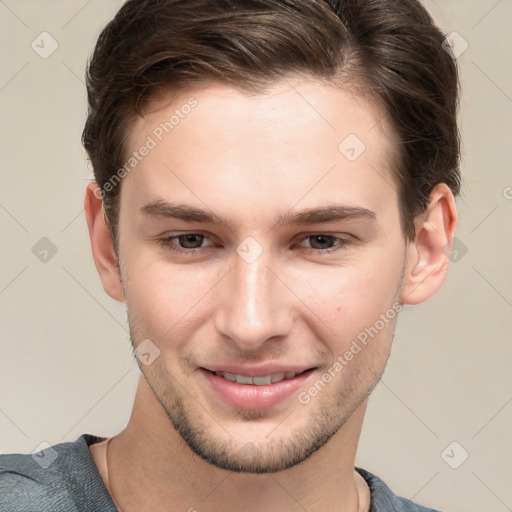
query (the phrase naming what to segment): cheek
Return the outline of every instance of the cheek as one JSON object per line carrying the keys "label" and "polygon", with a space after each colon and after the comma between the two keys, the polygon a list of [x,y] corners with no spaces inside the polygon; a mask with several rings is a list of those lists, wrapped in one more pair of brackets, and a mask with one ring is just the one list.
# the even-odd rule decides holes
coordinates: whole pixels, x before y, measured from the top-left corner
{"label": "cheek", "polygon": [[[399,284],[403,261],[403,257],[397,244],[395,249],[380,246],[367,251],[365,255],[349,259],[342,265],[317,265],[282,268],[283,279],[293,293],[291,300],[288,288],[284,291],[283,301],[289,301],[289,307],[300,311],[301,323],[307,323],[319,339],[330,340],[331,350],[339,353],[345,351],[345,346],[374,325],[381,315],[389,311],[393,304]],[[152,338],[156,341],[172,340],[172,344],[185,344],[191,332],[204,326],[221,304],[213,304],[209,294],[216,285],[222,287],[222,276],[230,268],[214,264],[173,264],[148,246],[133,244],[131,253],[127,251],[123,266],[125,293],[130,314],[131,325],[137,333],[137,338]],[[386,322],[386,326],[379,330],[379,336],[386,336],[392,326],[390,322]]]}
{"label": "cheek", "polygon": [[[396,258],[386,262],[380,262],[378,258],[372,265],[368,262],[342,267],[327,269],[319,269],[315,275],[309,274],[307,281],[302,280],[301,292],[297,294],[314,314],[325,324],[326,328],[332,330],[331,335],[349,337],[357,335],[359,331],[374,324],[381,314],[385,314],[392,306],[397,296],[403,264],[401,257],[397,253]],[[295,276],[294,282],[298,285],[300,281],[299,276]],[[389,317],[393,314],[391,310]]]}
{"label": "cheek", "polygon": [[175,337],[179,331],[185,329],[194,316],[194,310],[200,311],[202,299],[206,299],[209,291],[215,284],[217,280],[211,268],[202,270],[197,266],[187,264],[179,265],[173,265],[160,258],[154,258],[154,251],[140,251],[132,254],[125,260],[125,293],[132,320],[139,330],[143,325],[148,338],[151,334],[156,339],[161,339],[170,336]]}

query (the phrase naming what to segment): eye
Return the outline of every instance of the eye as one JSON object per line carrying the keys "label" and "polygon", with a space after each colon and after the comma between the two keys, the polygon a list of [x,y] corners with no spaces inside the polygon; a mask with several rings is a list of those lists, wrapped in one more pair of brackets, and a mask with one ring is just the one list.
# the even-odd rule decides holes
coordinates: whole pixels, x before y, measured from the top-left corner
{"label": "eye", "polygon": [[[192,256],[201,250],[206,250],[211,248],[213,244],[203,245],[203,242],[210,239],[206,235],[199,233],[174,233],[158,239],[159,245],[168,250],[181,254]],[[351,243],[351,239],[339,237],[333,235],[320,233],[309,235],[301,240],[305,241],[310,240],[309,246],[300,245],[306,248],[307,254],[320,255],[327,255],[342,250]]]}
{"label": "eye", "polygon": [[180,246],[184,248],[191,249],[197,248],[201,246],[204,239],[204,235],[192,233],[187,233],[189,234],[179,235],[173,238],[177,239]]}
{"label": "eye", "polygon": [[347,238],[335,237],[337,236],[326,234],[314,234],[312,235],[308,235],[304,240],[310,239],[310,246],[311,250],[307,251],[312,254],[326,254],[336,252],[343,249],[352,242]]}
{"label": "eye", "polygon": [[198,233],[184,233],[180,234],[175,234],[158,239],[158,243],[163,247],[172,251],[184,254],[185,253],[193,254],[198,250],[205,247],[201,245],[205,239],[207,239],[205,235]]}

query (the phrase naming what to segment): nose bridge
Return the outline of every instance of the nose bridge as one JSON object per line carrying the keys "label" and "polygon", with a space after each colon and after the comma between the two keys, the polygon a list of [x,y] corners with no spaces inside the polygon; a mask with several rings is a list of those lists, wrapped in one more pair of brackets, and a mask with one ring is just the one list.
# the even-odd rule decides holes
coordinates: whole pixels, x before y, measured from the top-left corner
{"label": "nose bridge", "polygon": [[216,312],[216,327],[219,334],[229,338],[243,350],[255,350],[268,339],[286,335],[291,324],[290,311],[286,311],[285,304],[287,300],[284,287],[271,269],[272,265],[269,255],[257,248],[249,240],[249,245],[240,244],[234,257],[234,267],[225,280],[223,280],[222,297]]}

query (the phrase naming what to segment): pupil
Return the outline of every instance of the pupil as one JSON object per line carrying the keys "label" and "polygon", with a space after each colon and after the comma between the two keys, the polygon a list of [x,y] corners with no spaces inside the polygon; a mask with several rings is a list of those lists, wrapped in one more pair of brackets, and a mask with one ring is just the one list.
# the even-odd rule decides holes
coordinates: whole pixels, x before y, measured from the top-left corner
{"label": "pupil", "polygon": [[[199,240],[199,246],[201,245],[202,239],[202,235],[199,235],[189,234],[187,235],[182,235],[180,238],[180,243],[186,248],[195,248],[198,246],[194,246],[194,238],[197,245],[197,240]],[[192,244],[192,247],[187,244]]]}
{"label": "pupil", "polygon": [[[330,237],[322,235],[317,235],[313,237],[313,240],[320,240],[320,245],[324,245],[325,244],[329,245],[330,239]],[[327,247],[316,247],[319,248],[329,248]]]}

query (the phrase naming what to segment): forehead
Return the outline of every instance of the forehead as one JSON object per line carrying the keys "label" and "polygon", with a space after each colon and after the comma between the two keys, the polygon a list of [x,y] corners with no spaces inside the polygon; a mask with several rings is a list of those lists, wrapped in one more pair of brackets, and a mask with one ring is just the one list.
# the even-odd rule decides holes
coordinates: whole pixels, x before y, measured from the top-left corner
{"label": "forehead", "polygon": [[[294,127],[298,130],[308,124],[307,128],[320,130],[329,128],[334,132],[349,128],[359,132],[360,137],[370,139],[364,133],[376,129],[389,138],[390,142],[397,142],[388,122],[388,115],[379,100],[362,87],[340,86],[318,79],[289,76],[291,78],[268,84],[261,93],[252,92],[218,81],[205,82],[185,89],[161,91],[145,101],[144,116],[133,119],[128,129],[129,146],[136,146],[141,137],[157,127],[159,123],[171,120],[172,129],[175,133],[186,130],[187,123],[180,123],[191,112],[190,105],[192,98],[199,108],[193,108],[193,118],[202,121],[207,120],[209,125],[217,124],[225,134],[231,128],[230,137],[244,129],[256,131],[269,128],[264,124],[280,121],[281,134],[285,137]],[[238,124],[234,125],[229,122],[244,121],[244,125]],[[392,143],[386,150],[396,149]],[[178,131],[178,124],[183,125]],[[195,133],[200,137],[200,130]]]}
{"label": "forehead", "polygon": [[144,117],[138,117],[129,127],[129,153],[136,152],[150,141],[151,148],[125,179],[133,201],[148,201],[179,193],[181,199],[197,203],[199,197],[210,200],[215,196],[236,199],[238,203],[256,208],[276,200],[292,205],[300,200],[305,206],[321,197],[325,200],[356,202],[363,194],[397,196],[391,166],[398,145],[383,109],[374,98],[355,94],[313,79],[291,79],[276,83],[261,93],[249,93],[218,82],[164,94],[148,102]]}

